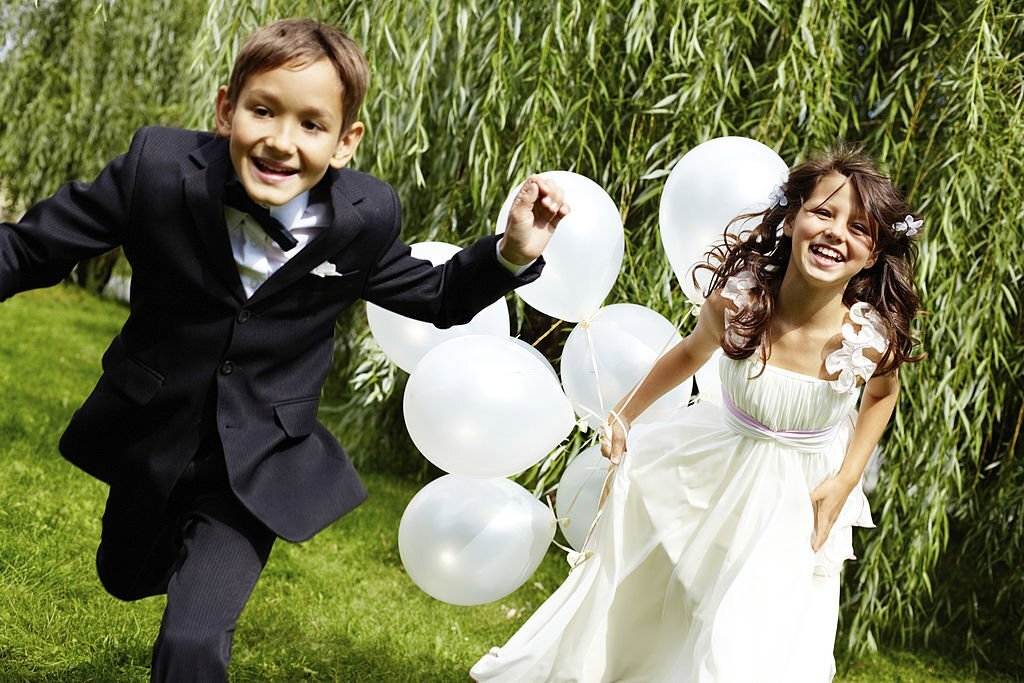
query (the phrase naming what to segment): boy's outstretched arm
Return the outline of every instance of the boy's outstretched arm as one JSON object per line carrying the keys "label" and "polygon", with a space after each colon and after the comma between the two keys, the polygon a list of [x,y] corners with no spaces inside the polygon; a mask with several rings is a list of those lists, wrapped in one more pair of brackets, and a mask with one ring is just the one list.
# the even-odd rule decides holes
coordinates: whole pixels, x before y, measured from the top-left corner
{"label": "boy's outstretched arm", "polygon": [[67,276],[76,263],[113,249],[122,243],[130,221],[135,172],[145,136],[141,130],[133,140],[130,151],[109,163],[92,183],[72,182],[65,184],[51,197],[36,204],[17,223],[0,223],[0,301],[21,291],[54,285]]}
{"label": "boy's outstretched arm", "polygon": [[[514,203],[506,233],[484,237],[456,254],[446,263],[435,267],[428,261],[411,257],[409,248],[400,238],[401,214],[399,202],[392,189],[388,187],[391,203],[390,221],[391,231],[365,282],[362,297],[400,315],[433,323],[439,327],[466,324],[478,312],[508,292],[539,277],[544,264],[541,252],[568,209],[562,205],[560,191],[552,184],[545,190],[539,186],[529,189],[529,178]],[[498,261],[498,244],[500,244],[503,258],[514,264],[534,262],[516,275]]]}

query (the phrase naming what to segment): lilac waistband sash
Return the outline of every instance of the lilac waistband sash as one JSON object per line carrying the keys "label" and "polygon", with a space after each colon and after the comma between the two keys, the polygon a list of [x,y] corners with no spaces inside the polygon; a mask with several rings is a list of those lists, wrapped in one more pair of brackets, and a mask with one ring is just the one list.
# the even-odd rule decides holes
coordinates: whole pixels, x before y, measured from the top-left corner
{"label": "lilac waistband sash", "polygon": [[723,390],[724,416],[725,424],[738,434],[755,439],[776,441],[782,445],[803,451],[821,451],[829,447],[836,439],[841,423],[819,430],[808,430],[774,431],[737,407],[728,395]]}

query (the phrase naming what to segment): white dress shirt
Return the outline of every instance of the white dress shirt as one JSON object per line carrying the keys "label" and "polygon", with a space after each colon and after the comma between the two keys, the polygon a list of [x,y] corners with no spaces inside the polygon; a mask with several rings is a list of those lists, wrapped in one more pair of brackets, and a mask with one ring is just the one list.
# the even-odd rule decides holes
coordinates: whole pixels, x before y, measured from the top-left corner
{"label": "white dress shirt", "polygon": [[[233,255],[247,297],[251,297],[258,287],[286,262],[300,251],[329,223],[331,213],[327,204],[309,204],[309,191],[302,193],[283,205],[270,207],[270,214],[282,224],[296,239],[298,245],[286,252],[264,232],[254,219],[247,214],[231,207],[225,206],[224,213]],[[519,267],[505,259],[496,245],[496,253],[499,263],[515,275],[522,273],[534,262]]]}

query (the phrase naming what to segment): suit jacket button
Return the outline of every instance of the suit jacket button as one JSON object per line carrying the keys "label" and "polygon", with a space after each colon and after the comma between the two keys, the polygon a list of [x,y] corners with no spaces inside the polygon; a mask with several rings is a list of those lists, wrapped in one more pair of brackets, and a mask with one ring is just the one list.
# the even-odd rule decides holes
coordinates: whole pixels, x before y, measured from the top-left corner
{"label": "suit jacket button", "polygon": [[248,309],[243,309],[238,313],[237,318],[237,323],[243,324],[249,321],[251,317],[251,313]]}
{"label": "suit jacket button", "polygon": [[220,373],[223,375],[228,375],[232,374],[233,370],[233,362],[229,361],[224,361],[220,367]]}

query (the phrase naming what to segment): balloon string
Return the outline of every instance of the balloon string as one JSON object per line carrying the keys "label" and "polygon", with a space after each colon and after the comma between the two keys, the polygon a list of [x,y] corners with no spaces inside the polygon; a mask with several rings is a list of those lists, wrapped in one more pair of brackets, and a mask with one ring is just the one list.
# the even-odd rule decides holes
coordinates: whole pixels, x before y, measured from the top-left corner
{"label": "balloon string", "polygon": [[[607,499],[611,492],[611,486],[612,480],[620,465],[613,463],[608,467],[598,505],[598,512],[590,526],[582,544],[584,549],[588,546],[598,522],[603,513]],[[661,358],[669,348],[681,327],[681,320],[676,326],[657,355],[657,359]],[[635,385],[626,398],[622,405],[623,410],[635,395],[642,381],[642,380]],[[591,344],[591,356],[594,361],[595,375],[597,371],[596,362],[590,335],[589,323],[585,329],[587,334],[588,344]],[[573,569],[589,559],[590,554],[586,554],[573,565]],[[625,425],[618,412],[612,411],[614,417],[625,430]],[[594,412],[580,406],[587,412],[592,414]],[[604,426],[610,426],[606,418]],[[600,398],[600,384],[599,389],[599,400]]]}
{"label": "balloon string", "polygon": [[590,544],[595,531],[604,511],[604,506],[607,495],[610,491],[611,482],[617,470],[618,466],[613,464],[609,466],[604,478],[598,511],[590,525],[581,546],[582,550],[578,555],[575,562],[571,562],[573,570],[585,562],[593,555],[593,551],[587,549]]}
{"label": "balloon string", "polygon": [[591,325],[589,319],[584,319],[579,323],[584,329],[586,337],[596,384],[599,404],[599,408],[604,415],[608,412],[604,401],[597,361],[591,333]]}
{"label": "balloon string", "polygon": [[588,472],[583,482],[576,492],[565,511],[567,514],[572,512],[573,509],[587,485],[591,480],[595,473],[600,471],[600,468],[588,468]]}
{"label": "balloon string", "polygon": [[[549,509],[557,524],[569,519],[566,518],[557,517],[557,513],[555,512],[555,508],[552,502],[551,495],[552,494],[548,493],[544,494],[544,502]],[[558,546],[557,542],[554,543]]]}
{"label": "balloon string", "polygon": [[540,342],[544,339],[561,324],[565,321],[559,320],[555,320],[555,321],[548,330],[537,339],[533,342],[532,346],[536,348]]}
{"label": "balloon string", "polygon": [[[600,421],[604,421],[606,414],[600,414],[592,410],[581,404],[582,405],[577,406],[577,410],[586,413],[580,416],[585,419],[584,420],[588,417],[593,417]],[[587,425],[586,429],[589,429],[589,425]]]}
{"label": "balloon string", "polygon": [[[599,472],[601,468],[588,468],[588,473],[583,483],[576,492],[566,509],[566,514],[571,513],[575,505],[586,486],[595,472]],[[579,457],[579,454],[588,449],[595,444],[595,439],[592,439],[585,443],[575,457]],[[559,487],[556,486],[543,494],[548,501],[550,501],[551,492],[557,492]],[[569,516],[564,518],[558,517],[557,521],[569,520]],[[586,411],[593,414],[593,411]],[[555,508],[552,508],[553,513]]]}
{"label": "balloon string", "polygon": [[599,511],[603,509],[607,498],[611,491],[611,481],[619,465],[612,462],[609,466],[605,476],[599,501]]}
{"label": "balloon string", "polygon": [[[573,569],[580,562],[580,558],[587,559],[589,555],[584,556],[584,553],[579,553],[570,547],[562,544],[553,538],[551,543],[567,554],[567,557],[571,558],[570,563]],[[568,521],[569,517],[563,518],[557,518],[550,495],[545,495],[545,502],[553,517],[556,517],[556,522]],[[576,557],[572,558],[575,553]]]}

